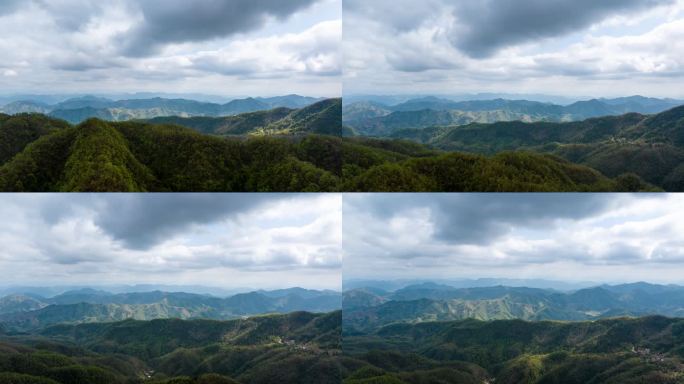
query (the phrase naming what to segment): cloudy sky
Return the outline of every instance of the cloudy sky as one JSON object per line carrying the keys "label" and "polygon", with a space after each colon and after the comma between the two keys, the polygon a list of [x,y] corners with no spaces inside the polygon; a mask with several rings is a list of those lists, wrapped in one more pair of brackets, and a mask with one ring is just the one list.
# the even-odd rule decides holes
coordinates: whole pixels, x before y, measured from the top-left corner
{"label": "cloudy sky", "polygon": [[341,284],[341,196],[329,194],[312,195],[272,194],[64,194],[34,195],[30,194],[1,195],[0,207],[0,280],[3,285],[41,286],[135,284],[197,285],[221,288],[280,288],[296,286],[319,288],[339,289]]}
{"label": "cloudy sky", "polygon": [[604,194],[363,194],[345,196],[343,206],[344,279],[408,279],[487,278],[542,279],[573,282],[589,281],[610,283],[642,281],[684,284],[684,221],[684,196],[673,194],[652,195]]}
{"label": "cloudy sky", "polygon": [[422,0],[344,0],[344,94],[377,93],[395,94],[418,93],[451,94],[486,92],[502,93],[538,93],[578,97],[620,96],[638,94],[649,96],[684,98],[681,86],[684,76],[684,0]]}
{"label": "cloudy sky", "polygon": [[0,51],[4,52],[0,65],[0,87],[3,93],[37,93],[41,94],[143,92],[201,93],[228,96],[267,96],[278,94],[296,93],[315,96],[339,96],[341,92],[340,80],[341,0],[106,0],[3,0],[0,4]]}

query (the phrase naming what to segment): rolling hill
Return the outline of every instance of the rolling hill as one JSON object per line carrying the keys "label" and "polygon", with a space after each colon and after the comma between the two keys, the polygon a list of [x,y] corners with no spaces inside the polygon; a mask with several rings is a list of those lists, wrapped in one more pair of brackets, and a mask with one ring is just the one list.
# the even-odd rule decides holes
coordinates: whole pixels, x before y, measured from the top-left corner
{"label": "rolling hill", "polygon": [[188,127],[207,134],[222,135],[243,135],[247,134],[260,135],[283,135],[311,133],[335,136],[341,136],[342,128],[340,120],[341,112],[341,99],[327,99],[300,109],[278,108],[270,110],[242,114],[235,116],[217,118],[207,117],[193,117],[187,118],[171,116],[167,117],[159,117],[148,120],[149,123],[158,124],[173,124]]}
{"label": "rolling hill", "polygon": [[263,191],[332,191],[338,183],[339,162],[331,161],[324,149],[338,145],[335,138],[315,135],[292,137],[219,138],[201,134],[188,128],[134,122],[112,123],[99,120],[90,120],[77,126],[71,126],[61,121],[47,118],[42,115],[2,115],[0,119],[0,133],[13,139],[0,147],[0,159],[6,159],[0,165],[0,190],[7,191]]}
{"label": "rolling hill", "polygon": [[[0,191],[179,191],[260,191],[264,192],[317,191],[618,191],[655,190],[653,186],[632,175],[618,175],[610,179],[590,167],[576,165],[555,155],[527,153],[502,153],[490,157],[457,153],[449,153],[406,141],[353,138],[315,134],[336,131],[340,100],[327,100],[299,110],[276,110],[231,118],[227,122],[222,119],[170,119],[173,123],[186,124],[195,129],[137,121],[116,123],[93,119],[76,126],[38,114],[0,115],[0,135],[9,139],[0,149]],[[225,130],[237,133],[218,137]],[[268,129],[260,128],[266,121]]]}
{"label": "rolling hill", "polygon": [[336,359],[340,349],[340,313],[316,314],[297,312],[286,315],[269,315],[229,321],[195,320],[188,321],[173,319],[146,321],[129,320],[121,322],[54,326],[32,334],[13,335],[0,337],[0,381],[9,383],[70,384],[92,383],[113,384],[147,383],[162,384],[307,383],[338,383],[341,377]]}
{"label": "rolling hill", "polygon": [[370,333],[345,336],[343,343],[345,355],[354,359],[346,362],[347,368],[344,383],[483,383],[528,383],[532,384],[553,383],[559,384],[580,383],[681,383],[684,378],[681,372],[684,365],[683,342],[680,331],[684,325],[684,320],[659,317],[645,317],[637,319],[612,319],[589,322],[528,322],[520,320],[504,320],[487,322],[471,320],[449,322],[391,325]]}
{"label": "rolling hill", "polygon": [[634,113],[618,116],[612,116],[567,123],[549,123],[499,122],[491,124],[471,124],[463,126],[437,127],[422,129],[411,129],[395,132],[394,137],[414,140],[446,151],[459,151],[490,155],[501,152],[520,150],[552,154],[576,163],[591,167],[612,178],[625,173],[634,173],[646,181],[670,191],[680,191],[684,186],[684,129],[684,107],[678,107],[655,115],[642,115]]}

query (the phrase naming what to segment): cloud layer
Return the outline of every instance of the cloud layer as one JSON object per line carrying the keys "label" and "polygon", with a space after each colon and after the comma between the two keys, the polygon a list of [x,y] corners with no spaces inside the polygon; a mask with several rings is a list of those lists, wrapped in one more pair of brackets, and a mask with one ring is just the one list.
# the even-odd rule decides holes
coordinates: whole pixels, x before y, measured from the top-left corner
{"label": "cloud layer", "polygon": [[93,92],[104,93],[137,92],[191,92],[231,96],[254,95],[270,95],[275,87],[287,93],[301,93],[324,96],[337,96],[340,92],[341,0],[245,1],[202,0],[198,1],[118,0],[103,2],[91,0],[30,0],[22,2],[4,2],[0,7],[0,47],[6,53],[0,68],[0,85],[6,92],[27,93],[35,92],[46,93]]}
{"label": "cloud layer", "polygon": [[223,287],[249,286],[254,287],[292,286],[299,285],[334,288],[339,284],[341,261],[341,201],[338,196],[316,195],[225,194],[171,194],[153,195],[141,194],[119,195],[115,194],[55,195],[7,195],[3,197],[0,212],[7,221],[0,225],[0,240],[4,245],[0,253],[0,277],[5,284],[94,284],[117,283],[190,284]]}
{"label": "cloud layer", "polygon": [[423,2],[378,0],[373,2],[345,0],[345,39],[343,43],[345,62],[345,93],[395,93],[414,94],[423,93],[456,94],[484,92],[507,93],[544,93],[577,97],[643,94],[657,96],[684,97],[673,81],[683,76],[684,63],[679,55],[684,13],[684,0],[635,0],[619,1],[525,0],[517,1],[495,0],[472,1],[464,0],[431,0]]}
{"label": "cloud layer", "polygon": [[[684,211],[684,199],[677,195],[649,196],[606,194],[459,194],[430,195],[356,195],[344,199],[344,279],[381,277],[389,278],[464,278],[500,277],[511,278],[551,278],[568,281],[591,280],[608,282],[642,280],[684,283],[681,277],[684,270],[684,245],[677,234],[684,229],[678,218]],[[374,276],[379,270],[385,276]]]}

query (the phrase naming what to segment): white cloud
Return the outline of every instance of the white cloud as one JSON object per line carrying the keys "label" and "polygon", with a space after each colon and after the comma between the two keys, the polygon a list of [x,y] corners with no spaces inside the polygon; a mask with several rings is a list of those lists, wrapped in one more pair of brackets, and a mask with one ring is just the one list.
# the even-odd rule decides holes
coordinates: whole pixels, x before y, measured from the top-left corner
{"label": "white cloud", "polygon": [[[202,0],[188,9],[187,2],[175,2],[173,6],[154,0],[147,0],[143,3],[131,0],[100,2],[89,0],[67,0],[55,1],[33,0],[7,10],[0,25],[0,49],[4,50],[3,66],[15,71],[16,76],[0,78],[0,84],[5,92],[28,93],[108,93],[148,91],[157,92],[187,92],[239,96],[247,95],[260,96],[288,93],[299,93],[317,96],[339,96],[341,24],[341,0],[301,0],[286,5],[273,1],[246,4],[242,15],[234,12],[233,6],[210,0]],[[245,20],[245,29],[229,21],[229,17]]]}
{"label": "white cloud", "polygon": [[[678,83],[684,76],[684,66],[679,54],[684,28],[684,2],[667,0],[646,2],[592,2],[595,10],[573,11],[585,7],[575,2],[559,0],[554,3],[527,1],[510,7],[502,6],[497,1],[467,2],[438,1],[406,4],[381,0],[363,5],[353,5],[345,15],[345,39],[343,43],[345,93],[459,94],[480,92],[557,94],[578,97],[622,96],[636,94],[653,96],[684,97]],[[389,7],[399,9],[421,8],[409,23],[400,11],[388,12]],[[520,21],[536,12],[554,13],[553,18],[538,16],[535,20]],[[563,23],[549,22],[554,18],[562,19]],[[569,6],[571,11],[558,12]]]}
{"label": "white cloud", "polygon": [[[344,201],[344,278],[478,278],[482,277],[537,278],[577,281],[621,282],[643,280],[684,283],[684,244],[680,240],[684,227],[680,219],[684,213],[684,198],[676,194],[651,196],[624,195],[560,194],[543,202],[540,195],[526,194],[507,196],[481,194],[471,195],[416,195],[411,196],[391,195],[360,195]],[[478,229],[476,233],[463,237],[474,228]],[[440,234],[441,228],[448,228],[447,234]],[[481,238],[474,242],[472,235]],[[503,225],[504,230],[493,230]],[[594,202],[587,201],[601,197]]]}
{"label": "white cloud", "polygon": [[[4,195],[0,207],[0,215],[12,221],[0,223],[0,240],[3,244],[0,254],[0,280],[5,284],[33,285],[178,283],[223,287],[284,287],[302,285],[317,288],[338,288],[340,283],[341,257],[341,198],[333,195],[258,195],[259,203],[248,203],[258,196],[225,194],[207,195],[125,195],[88,195]],[[141,241],[139,236],[121,231],[119,225],[136,227],[136,231],[158,231],[157,235]],[[201,211],[204,205],[215,207],[216,215]],[[166,220],[179,221],[175,227],[159,226]],[[133,244],[143,241],[146,247],[130,246],[128,238],[135,239]],[[103,221],[102,214],[123,216]],[[242,207],[232,207],[229,200],[236,200]],[[139,215],[130,215],[132,209],[141,211]]]}

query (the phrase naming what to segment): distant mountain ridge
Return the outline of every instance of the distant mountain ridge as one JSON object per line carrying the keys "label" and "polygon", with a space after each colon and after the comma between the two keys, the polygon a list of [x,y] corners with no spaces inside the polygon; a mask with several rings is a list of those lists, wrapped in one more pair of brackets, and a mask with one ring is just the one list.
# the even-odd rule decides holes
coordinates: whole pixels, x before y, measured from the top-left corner
{"label": "distant mountain ridge", "polygon": [[299,288],[271,291],[258,291],[230,296],[226,298],[178,292],[173,293],[158,291],[135,293],[112,294],[104,291],[88,290],[69,291],[51,298],[40,298],[16,295],[0,298],[0,323],[7,329],[23,330],[41,328],[55,324],[64,323],[76,324],[81,323],[119,321],[129,319],[146,320],[172,318],[189,319],[201,318],[223,320],[268,313],[286,313],[298,311],[317,312],[329,312],[341,309],[341,293],[333,291],[306,290]]}
{"label": "distant mountain ridge", "polygon": [[205,102],[186,99],[170,99],[158,97],[143,99],[133,99],[115,100],[99,97],[88,96],[69,99],[52,105],[29,100],[13,102],[0,107],[0,113],[12,114],[23,113],[41,113],[65,120],[73,124],[79,123],[93,117],[109,121],[123,121],[135,119],[148,119],[161,116],[177,116],[181,117],[204,116],[213,117],[230,116],[245,113],[280,108],[300,109],[325,99],[315,98],[296,95],[288,95],[279,97],[235,99],[224,104]]}
{"label": "distant mountain ridge", "polygon": [[501,121],[550,122],[566,122],[583,120],[594,117],[615,116],[630,113],[652,114],[661,112],[684,104],[683,100],[647,98],[640,95],[613,99],[595,99],[580,101],[567,105],[561,105],[534,101],[501,99],[462,101],[455,101],[433,97],[414,99],[392,106],[384,105],[376,102],[362,101],[345,105],[343,112],[343,122],[360,135],[381,136],[388,136],[401,129],[419,129],[437,126],[465,125],[472,123],[493,123]]}
{"label": "distant mountain ridge", "polygon": [[422,284],[407,287],[391,292],[375,292],[364,289],[352,289],[343,293],[343,302],[345,326],[351,329],[371,329],[394,323],[413,323],[429,321],[447,321],[471,318],[481,320],[502,320],[511,319],[534,320],[588,320],[620,316],[660,315],[678,317],[684,316],[684,287],[638,283],[611,286],[606,285],[566,292],[534,288],[498,286],[494,287],[456,288],[444,285]]}
{"label": "distant mountain ridge", "polygon": [[224,117],[184,117],[172,116],[156,117],[146,121],[155,124],[175,124],[194,129],[202,133],[218,135],[242,135],[247,134],[270,135],[286,135],[304,133],[311,133],[338,136],[342,136],[342,126],[340,120],[342,109],[341,99],[328,99],[297,109],[292,109],[283,107]]}

